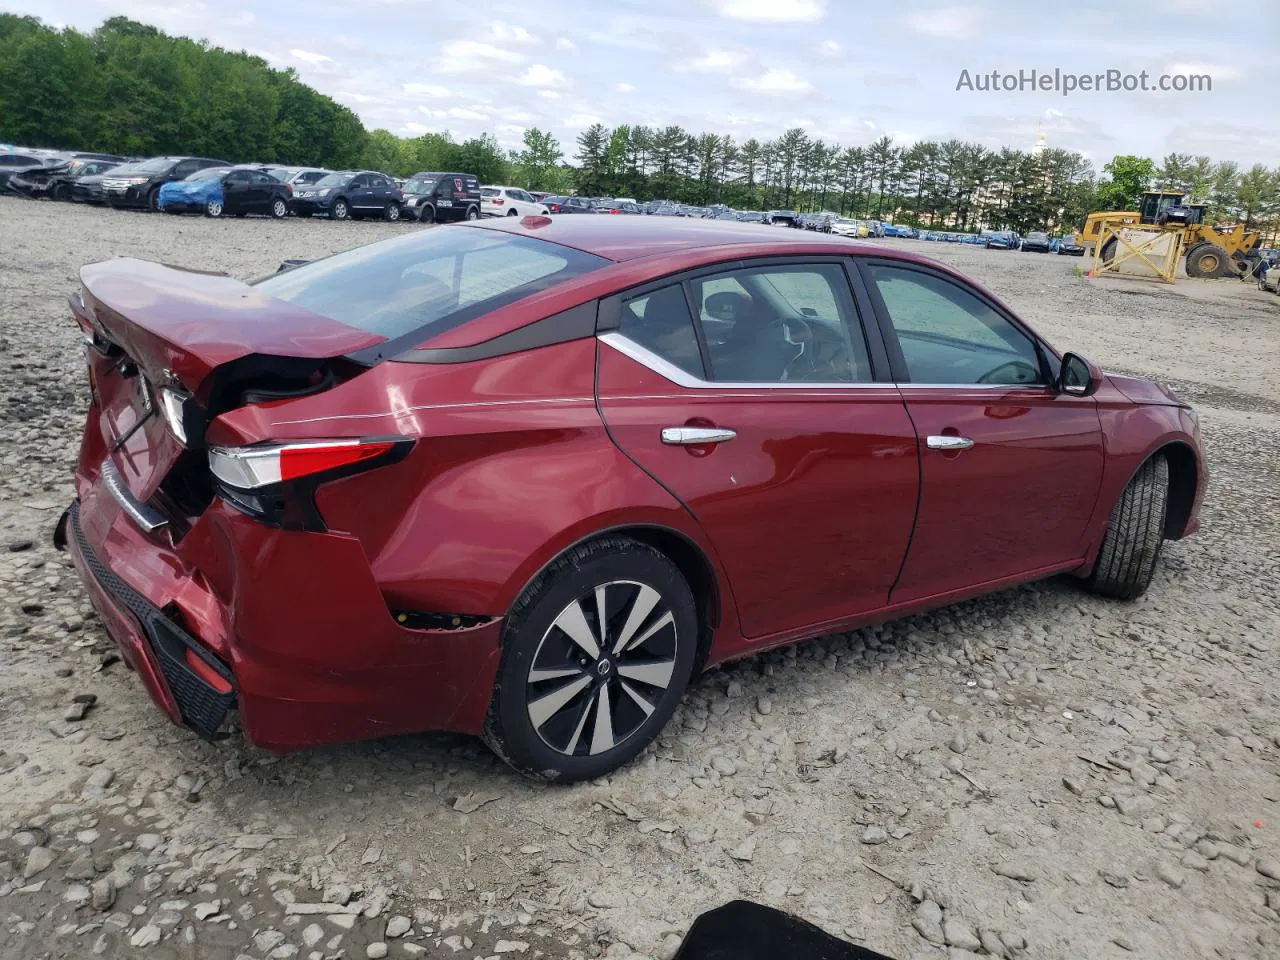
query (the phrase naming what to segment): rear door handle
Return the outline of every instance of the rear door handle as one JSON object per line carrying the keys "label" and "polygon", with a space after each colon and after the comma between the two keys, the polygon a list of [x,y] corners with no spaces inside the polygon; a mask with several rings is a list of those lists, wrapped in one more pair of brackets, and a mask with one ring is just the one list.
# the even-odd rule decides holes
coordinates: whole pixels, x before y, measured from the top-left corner
{"label": "rear door handle", "polygon": [[947,435],[929,435],[926,440],[928,448],[940,450],[953,451],[965,450],[974,447],[974,441],[966,437]]}
{"label": "rear door handle", "polygon": [[696,445],[721,443],[736,438],[736,432],[730,429],[693,427],[670,427],[662,429],[661,435],[662,443],[670,445]]}

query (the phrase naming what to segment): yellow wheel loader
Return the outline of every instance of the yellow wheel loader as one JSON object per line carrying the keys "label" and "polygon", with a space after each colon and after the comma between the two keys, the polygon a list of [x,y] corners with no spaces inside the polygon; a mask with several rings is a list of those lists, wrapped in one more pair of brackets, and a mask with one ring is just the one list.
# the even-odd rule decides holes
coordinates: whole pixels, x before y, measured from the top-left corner
{"label": "yellow wheel loader", "polygon": [[[1188,277],[1212,278],[1243,275],[1253,267],[1251,262],[1257,259],[1261,240],[1257,231],[1247,231],[1242,223],[1230,229],[1217,229],[1205,222],[1206,205],[1184,202],[1186,193],[1166,191],[1146,191],[1142,194],[1139,211],[1101,211],[1090,214],[1076,240],[1081,245],[1096,244],[1102,235],[1104,223],[1113,227],[1128,226],[1136,229],[1181,232]],[[1101,260],[1106,261],[1113,259],[1117,242],[1113,235],[1101,250]]]}

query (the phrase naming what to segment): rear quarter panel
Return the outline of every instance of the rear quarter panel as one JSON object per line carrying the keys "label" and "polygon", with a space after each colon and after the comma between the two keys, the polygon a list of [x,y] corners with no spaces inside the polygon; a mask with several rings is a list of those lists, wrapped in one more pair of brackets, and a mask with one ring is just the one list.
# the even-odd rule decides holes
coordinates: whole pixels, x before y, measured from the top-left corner
{"label": "rear quarter panel", "polygon": [[387,602],[402,609],[503,616],[536,573],[565,549],[599,531],[633,525],[666,527],[693,541],[716,563],[698,525],[675,499],[617,449],[605,431],[594,397],[595,339],[589,338],[482,361],[444,365],[388,362],[327,393],[301,401],[242,408],[215,421],[216,442],[397,435],[419,438],[413,452],[402,462],[322,486],[316,502],[329,527],[358,536]]}

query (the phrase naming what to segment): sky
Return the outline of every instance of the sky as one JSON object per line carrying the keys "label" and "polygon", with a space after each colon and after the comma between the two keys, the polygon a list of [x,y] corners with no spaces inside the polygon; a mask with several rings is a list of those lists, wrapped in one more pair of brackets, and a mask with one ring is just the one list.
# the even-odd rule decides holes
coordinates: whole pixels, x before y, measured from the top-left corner
{"label": "sky", "polygon": [[[816,137],[853,147],[887,135],[899,143],[955,137],[993,147],[1031,149],[1042,132],[1046,145],[1082,152],[1100,166],[1118,152],[1160,157],[1172,151],[1271,167],[1280,166],[1280,115],[1270,71],[1280,47],[1280,13],[1236,11],[1195,0],[973,0],[966,2],[831,0],[319,0],[216,0],[0,0],[0,10],[37,15],[50,24],[89,30],[111,15],[125,15],[174,33],[257,54],[353,109],[370,129],[382,127],[404,136],[447,130],[459,139],[490,132],[505,146],[516,147],[529,126],[552,131],[572,159],[577,135],[590,124],[680,125],[691,131],[769,139],[796,125]],[[1034,70],[1042,74],[1148,73],[1150,85],[1163,75],[1209,75],[1213,89],[1203,92],[1082,91],[978,89],[991,71],[1013,75]]]}

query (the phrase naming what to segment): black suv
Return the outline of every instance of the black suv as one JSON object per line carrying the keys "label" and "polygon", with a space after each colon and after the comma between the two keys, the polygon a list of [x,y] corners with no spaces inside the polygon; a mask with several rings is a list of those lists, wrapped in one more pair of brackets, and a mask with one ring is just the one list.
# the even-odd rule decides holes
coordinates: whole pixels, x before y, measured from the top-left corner
{"label": "black suv", "polygon": [[443,221],[478,220],[481,214],[481,197],[479,180],[475,175],[449,172],[418,172],[405,181],[403,189],[405,200],[404,206],[406,215],[413,217],[424,223]]}
{"label": "black suv", "polygon": [[232,166],[227,161],[204,158],[171,157],[157,157],[118,167],[102,178],[103,199],[113,207],[131,207],[158,210],[158,199],[160,187],[169,182],[183,180],[199,170],[215,166]]}
{"label": "black suv", "polygon": [[296,216],[326,215],[335,220],[361,219],[366,216],[379,216],[389,221],[398,221],[401,217],[404,195],[394,181],[384,174],[373,171],[349,171],[328,174],[315,183],[295,192],[293,206]]}

